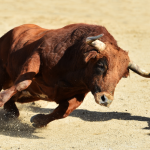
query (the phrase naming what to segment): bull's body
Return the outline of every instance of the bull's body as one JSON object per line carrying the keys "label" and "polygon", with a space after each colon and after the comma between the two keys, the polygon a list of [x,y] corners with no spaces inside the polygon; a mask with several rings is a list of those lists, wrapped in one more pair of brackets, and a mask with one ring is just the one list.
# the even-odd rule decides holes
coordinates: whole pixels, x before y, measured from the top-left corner
{"label": "bull's body", "polygon": [[[24,25],[14,28],[3,36],[0,40],[0,91],[3,87],[4,91],[0,93],[0,105],[7,111],[9,115],[19,116],[19,112],[14,102],[18,102],[22,103],[35,101],[41,99],[48,101],[54,101],[60,105],[55,109],[53,113],[46,115],[39,114],[31,119],[38,127],[43,126],[53,120],[62,118],[67,116],[82,103],[86,94],[91,90],[93,94],[100,92],[107,96],[107,93],[114,95],[114,89],[120,79],[124,76],[128,76],[128,70],[127,68],[129,61],[127,53],[118,47],[116,42],[104,27],[94,25],[80,24],[73,24],[60,29],[52,30],[47,30],[35,25]],[[85,41],[86,37],[100,34],[103,33],[102,41],[106,44],[106,50],[99,54],[93,47],[88,45]],[[101,68],[98,70],[92,68],[101,60],[106,65],[107,63],[107,72]]]}
{"label": "bull's body", "polygon": [[[37,68],[37,71],[34,75],[34,72],[29,72],[27,76],[34,76],[31,85],[22,93],[29,97],[30,94],[36,96],[37,100],[43,98],[49,101],[54,101],[60,103],[63,99],[67,99],[72,97],[77,94],[81,94],[86,93],[89,91],[86,87],[78,82],[77,85],[72,83],[72,80],[77,80],[79,77],[78,72],[74,71],[74,67],[70,60],[75,58],[75,52],[66,51],[70,47],[72,43],[69,44],[64,41],[68,41],[72,32],[69,28],[64,29],[54,30],[47,30],[35,25],[24,25],[14,29],[9,32],[2,38],[2,42],[0,50],[0,58],[3,62],[1,63],[7,65],[6,69],[11,80],[11,81],[15,82],[18,76],[24,68],[29,68],[32,64],[30,62],[33,58],[33,68]],[[3,84],[6,90],[8,87],[8,82],[7,85]],[[64,57],[64,53],[68,54],[68,56]],[[69,34],[68,39],[65,34]],[[72,62],[76,62],[78,58],[77,59]],[[9,82],[9,86],[13,86],[10,84]],[[8,46],[8,41],[10,42]],[[6,46],[5,42],[7,44],[7,48]],[[81,67],[79,63],[79,68]],[[78,54],[77,58],[80,55]],[[23,102],[21,99],[20,102]]]}

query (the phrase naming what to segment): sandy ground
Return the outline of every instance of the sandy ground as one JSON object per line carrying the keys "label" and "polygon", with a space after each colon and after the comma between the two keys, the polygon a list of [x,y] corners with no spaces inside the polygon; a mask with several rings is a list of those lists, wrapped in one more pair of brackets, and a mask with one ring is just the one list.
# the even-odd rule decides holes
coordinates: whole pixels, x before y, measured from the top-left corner
{"label": "sandy ground", "polygon": [[[83,104],[68,117],[64,119],[51,122],[46,128],[37,129],[32,126],[30,122],[30,117],[39,113],[49,113],[56,107],[55,103],[40,102],[34,105],[28,104],[18,105],[21,114],[19,119],[7,121],[3,118],[5,113],[0,107],[0,150],[18,149],[25,150],[89,150],[150,150],[150,143],[149,145],[150,138],[150,79],[143,78],[131,72],[129,78],[120,80],[115,92],[115,99],[109,109],[96,104],[92,95],[89,93]],[[119,46],[128,51],[131,59],[136,62],[145,69],[150,70],[150,8],[150,0],[65,0],[32,0],[28,1],[22,0],[0,0],[0,36],[12,28],[19,25],[27,23],[34,23],[46,28],[57,28],[72,23],[76,23],[80,22],[104,25],[115,38],[118,42]]]}

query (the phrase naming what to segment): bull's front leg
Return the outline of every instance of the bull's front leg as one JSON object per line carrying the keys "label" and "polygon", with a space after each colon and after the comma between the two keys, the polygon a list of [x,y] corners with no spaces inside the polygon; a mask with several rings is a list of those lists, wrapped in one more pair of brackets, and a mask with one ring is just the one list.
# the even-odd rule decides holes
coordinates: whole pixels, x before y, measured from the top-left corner
{"label": "bull's front leg", "polygon": [[18,84],[14,85],[8,89],[4,90],[5,91],[0,92],[0,107],[2,107],[6,102],[10,100],[10,98],[14,95],[19,91],[19,92],[26,89],[31,84],[33,76],[31,76],[31,80],[27,80],[23,81]]}
{"label": "bull's front leg", "polygon": [[82,103],[85,96],[85,94],[80,94],[82,95],[78,95],[71,99],[67,101],[68,100],[61,102],[63,103],[60,103],[58,107],[50,114],[44,115],[46,114],[40,114],[36,115],[31,118],[31,123],[33,123],[33,126],[36,127],[43,127],[47,125],[48,123],[57,119],[61,119],[66,117],[73,111],[78,107],[79,107],[81,103]]}
{"label": "bull's front leg", "polygon": [[18,92],[19,92],[26,89],[27,88],[28,88],[31,83],[34,76],[39,72],[40,62],[40,55],[39,57],[38,53],[34,53],[30,59],[28,59],[22,67],[21,73],[18,76],[18,77],[14,83],[14,85],[8,89],[4,90],[5,91],[0,92],[0,107],[1,107],[14,95]]}

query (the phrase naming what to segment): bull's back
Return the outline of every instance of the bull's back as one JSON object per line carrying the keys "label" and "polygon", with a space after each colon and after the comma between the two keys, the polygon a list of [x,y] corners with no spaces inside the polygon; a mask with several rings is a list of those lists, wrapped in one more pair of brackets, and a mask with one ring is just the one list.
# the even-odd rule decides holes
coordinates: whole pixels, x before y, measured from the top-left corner
{"label": "bull's back", "polygon": [[30,24],[27,24],[23,25],[16,27],[8,32],[0,38],[0,59],[3,63],[7,63],[9,55],[14,52],[18,50],[20,50],[25,46],[32,43],[33,42],[41,38],[48,30],[40,27],[36,25]]}

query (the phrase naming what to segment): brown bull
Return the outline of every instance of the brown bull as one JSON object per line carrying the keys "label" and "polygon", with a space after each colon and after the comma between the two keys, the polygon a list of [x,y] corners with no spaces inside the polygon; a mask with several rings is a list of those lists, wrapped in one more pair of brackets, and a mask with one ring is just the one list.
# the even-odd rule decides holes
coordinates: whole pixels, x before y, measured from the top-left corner
{"label": "brown bull", "polygon": [[116,40],[109,33],[106,28],[98,25],[78,24],[72,24],[56,30],[48,30],[35,25],[22,25],[11,30],[2,37],[0,39],[0,90],[5,89],[0,94],[0,106],[4,106],[4,108],[7,112],[8,117],[19,117],[19,111],[16,106],[15,102],[25,103],[35,101],[42,99],[48,101],[55,101],[59,106],[50,114],[45,115],[43,114],[39,114],[31,118],[31,122],[37,127],[41,127],[56,119],[60,119],[66,117],[82,103],[87,93],[91,91],[94,96],[96,102],[101,105],[109,106],[113,99],[114,91],[117,84],[122,77],[127,77],[129,74],[129,69],[131,69],[142,76],[149,77],[150,75],[142,70],[140,70],[136,64],[131,63],[127,52],[118,47]]}

